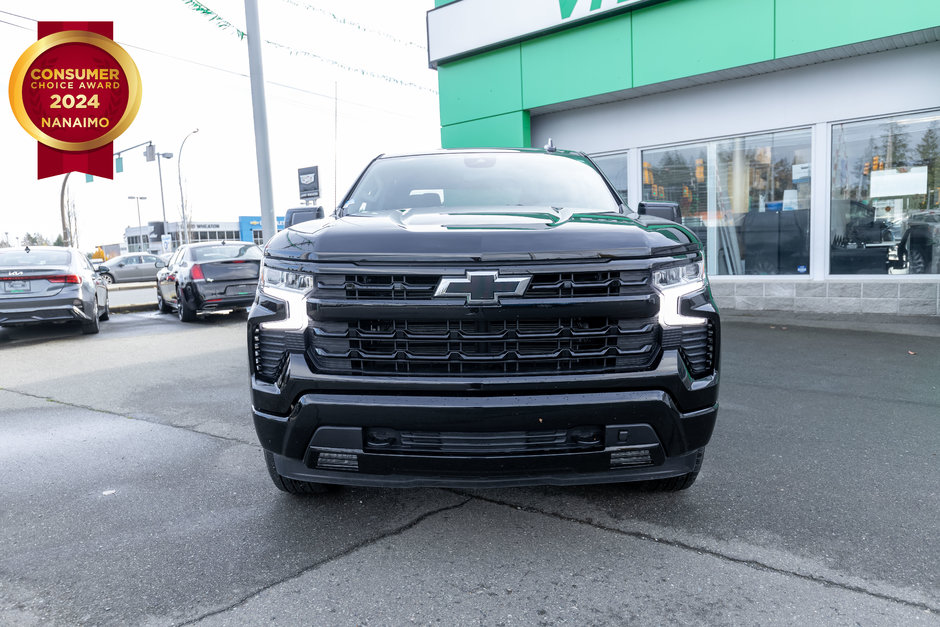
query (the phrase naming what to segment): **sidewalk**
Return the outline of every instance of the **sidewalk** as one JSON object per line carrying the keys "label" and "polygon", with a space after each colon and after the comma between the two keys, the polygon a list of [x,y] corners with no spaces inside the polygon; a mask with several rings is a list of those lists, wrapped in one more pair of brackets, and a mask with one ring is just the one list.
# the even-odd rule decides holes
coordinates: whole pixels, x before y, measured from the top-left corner
{"label": "sidewalk", "polygon": [[156,310],[156,291],[154,281],[145,282],[114,284],[109,286],[109,297],[111,313],[126,313]]}
{"label": "sidewalk", "polygon": [[766,325],[820,328],[875,333],[884,333],[928,337],[940,337],[940,317],[932,316],[903,316],[891,314],[828,314],[765,310],[761,311],[722,310],[721,315],[722,323],[749,323],[759,325]]}

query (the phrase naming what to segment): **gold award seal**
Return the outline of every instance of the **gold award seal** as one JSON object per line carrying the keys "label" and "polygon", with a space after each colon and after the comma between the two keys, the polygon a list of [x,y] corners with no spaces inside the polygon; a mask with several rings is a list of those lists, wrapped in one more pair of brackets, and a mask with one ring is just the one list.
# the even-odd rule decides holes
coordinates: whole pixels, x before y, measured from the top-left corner
{"label": "gold award seal", "polygon": [[109,144],[128,128],[137,114],[142,98],[141,80],[136,64],[125,50],[110,38],[93,32],[78,30],[65,30],[45,36],[28,47],[15,64],[9,83],[9,98],[14,115],[22,127],[41,144],[57,150],[73,152],[92,151]]}

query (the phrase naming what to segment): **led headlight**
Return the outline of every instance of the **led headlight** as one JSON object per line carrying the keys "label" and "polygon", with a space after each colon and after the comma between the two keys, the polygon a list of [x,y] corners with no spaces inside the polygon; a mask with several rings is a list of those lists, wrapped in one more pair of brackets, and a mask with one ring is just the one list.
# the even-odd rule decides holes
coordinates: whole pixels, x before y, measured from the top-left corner
{"label": "led headlight", "polygon": [[287,315],[285,319],[262,323],[261,327],[267,329],[301,331],[306,328],[308,320],[306,309],[306,303],[307,295],[314,285],[314,276],[310,274],[284,270],[262,265],[259,283],[260,290],[264,293],[285,302],[287,307]]}
{"label": "led headlight", "polygon": [[694,325],[702,325],[708,321],[704,318],[685,316],[680,313],[679,306],[681,297],[705,288],[705,276],[704,259],[683,264],[654,269],[652,276],[653,287],[661,294],[661,301],[659,317],[662,324],[669,326]]}
{"label": "led headlight", "polygon": [[263,266],[261,270],[261,284],[263,288],[272,288],[305,292],[309,290],[313,287],[313,275],[277,269],[267,266]]}

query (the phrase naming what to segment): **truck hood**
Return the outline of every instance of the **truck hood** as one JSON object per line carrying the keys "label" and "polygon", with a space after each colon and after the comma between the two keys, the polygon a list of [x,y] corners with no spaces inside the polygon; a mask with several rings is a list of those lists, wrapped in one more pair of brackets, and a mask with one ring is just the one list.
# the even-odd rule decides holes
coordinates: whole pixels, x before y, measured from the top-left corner
{"label": "truck hood", "polygon": [[305,222],[280,232],[268,244],[265,251],[267,257],[303,261],[320,261],[459,262],[583,259],[644,258],[686,253],[699,249],[699,243],[687,229],[674,223],[647,216],[629,216],[617,213],[590,213],[567,209],[525,207],[482,211],[478,209],[410,209],[369,216],[346,216]]}

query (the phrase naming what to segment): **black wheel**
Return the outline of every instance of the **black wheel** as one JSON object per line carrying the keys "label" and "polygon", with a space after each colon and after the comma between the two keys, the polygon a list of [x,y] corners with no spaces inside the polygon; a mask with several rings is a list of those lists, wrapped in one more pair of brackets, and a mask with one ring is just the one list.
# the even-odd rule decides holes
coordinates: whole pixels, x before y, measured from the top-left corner
{"label": "black wheel", "polygon": [[923,250],[920,246],[915,247],[909,247],[908,252],[908,274],[924,274],[927,270],[927,264],[926,257]]}
{"label": "black wheel", "polygon": [[106,297],[106,301],[105,305],[104,312],[100,315],[99,320],[106,321],[110,319],[110,312],[109,297]]}
{"label": "black wheel", "polygon": [[111,274],[106,273],[102,275],[102,277],[107,285],[111,285],[115,283],[115,279],[114,278]]}
{"label": "black wheel", "polygon": [[82,322],[82,334],[96,334],[100,331],[99,309],[97,304],[97,300],[95,300],[93,310],[90,316],[90,320]]}
{"label": "black wheel", "polygon": [[171,313],[172,309],[163,299],[161,291],[158,286],[157,291],[157,304],[158,310],[162,313]]}
{"label": "black wheel", "polygon": [[177,311],[180,322],[192,322],[197,319],[196,312],[194,309],[188,306],[178,287],[177,289]]}
{"label": "black wheel", "polygon": [[645,487],[648,491],[661,492],[676,492],[690,488],[696,480],[703,462],[704,453],[701,449],[697,455],[693,471],[683,475],[662,479],[654,480],[647,482]]}
{"label": "black wheel", "polygon": [[307,495],[322,494],[331,490],[334,486],[329,485],[296,480],[284,477],[279,474],[276,469],[273,454],[265,449],[264,456],[266,465],[271,478],[276,487],[280,490],[295,495]]}

